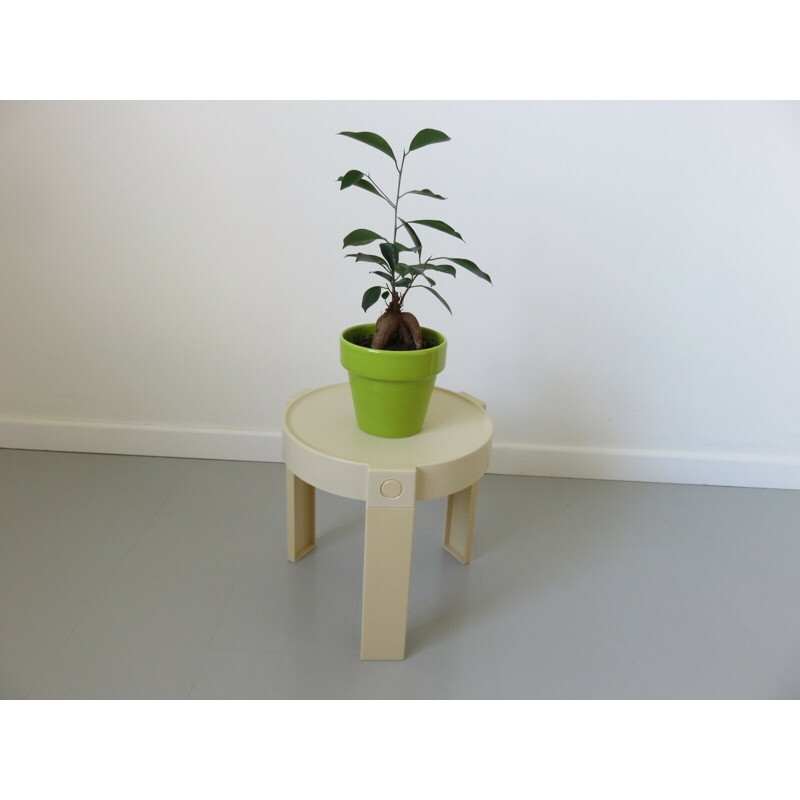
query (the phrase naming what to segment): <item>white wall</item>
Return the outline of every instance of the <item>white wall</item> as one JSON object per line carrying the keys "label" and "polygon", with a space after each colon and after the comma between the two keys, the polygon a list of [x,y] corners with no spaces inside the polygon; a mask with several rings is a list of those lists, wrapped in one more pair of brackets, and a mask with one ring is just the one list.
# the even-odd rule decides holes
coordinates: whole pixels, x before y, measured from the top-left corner
{"label": "white wall", "polygon": [[443,253],[471,257],[494,276],[493,288],[465,273],[446,286],[452,318],[429,296],[415,298],[414,313],[449,337],[448,365],[439,384],[486,398],[496,423],[495,470],[519,472],[800,487],[800,105],[795,103],[67,103],[0,103],[0,445],[278,459],[277,431],[285,397],[298,389],[346,379],[338,362],[337,333],[365,317],[358,304],[369,282],[364,268],[342,258],[341,237],[355,227],[387,228],[387,205],[357,189],[339,192],[335,177],[357,167],[388,183],[394,168],[382,154],[334,134],[342,129],[379,131],[400,149],[420,127],[441,127],[454,141],[420,150],[407,163],[408,188],[430,188],[451,197],[446,203],[411,197],[408,215],[445,218],[465,235],[467,246],[434,232],[428,238]]}

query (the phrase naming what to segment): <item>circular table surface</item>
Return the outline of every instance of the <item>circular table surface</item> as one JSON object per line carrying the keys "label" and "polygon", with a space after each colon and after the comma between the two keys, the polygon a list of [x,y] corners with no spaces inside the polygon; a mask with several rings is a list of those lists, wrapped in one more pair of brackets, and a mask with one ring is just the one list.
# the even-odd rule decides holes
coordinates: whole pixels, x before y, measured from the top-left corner
{"label": "circular table surface", "polygon": [[294,437],[313,449],[336,458],[367,465],[376,469],[410,469],[428,464],[457,460],[483,447],[492,437],[493,427],[489,415],[472,401],[451,391],[435,387],[422,431],[414,436],[396,439],[378,437],[367,434],[357,427],[349,384],[343,383],[315,390],[303,395],[287,408],[283,425]]}
{"label": "circular table surface", "polygon": [[[325,483],[333,487],[327,490],[353,497],[362,497],[361,477],[346,478],[347,468],[357,466],[362,470],[417,470],[422,482],[417,491],[418,499],[424,499],[444,493],[459,472],[465,476],[486,471],[493,430],[491,419],[484,409],[466,397],[450,391],[435,387],[423,428],[420,433],[410,437],[395,439],[371,436],[357,427],[349,384],[343,383],[312,390],[303,394],[289,404],[284,415],[284,452],[288,468],[299,468],[298,475],[305,480],[302,467],[309,471],[312,461],[326,461]],[[343,475],[328,477],[332,461],[340,465]],[[451,468],[452,480],[445,474],[449,465],[459,465],[459,469]],[[323,489],[317,471],[313,468],[316,485]]]}

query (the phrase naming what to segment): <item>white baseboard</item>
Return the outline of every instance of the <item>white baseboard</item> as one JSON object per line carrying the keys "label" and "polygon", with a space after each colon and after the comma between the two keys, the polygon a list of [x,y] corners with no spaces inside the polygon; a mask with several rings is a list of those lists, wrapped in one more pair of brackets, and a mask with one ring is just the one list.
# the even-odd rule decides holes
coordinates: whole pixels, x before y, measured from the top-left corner
{"label": "white baseboard", "polygon": [[498,474],[579,478],[764,488],[800,489],[800,458],[794,457],[737,454],[556,446],[495,442],[493,448],[489,471]]}
{"label": "white baseboard", "polygon": [[[500,474],[772,488],[800,489],[800,457],[557,446],[495,442],[488,472]],[[282,462],[281,432],[232,429],[196,428],[15,418],[0,418],[0,448],[271,462]]]}
{"label": "white baseboard", "polygon": [[175,427],[154,425],[103,423],[0,417],[0,448],[7,448],[189,458],[276,462],[282,460],[281,438],[279,431]]}

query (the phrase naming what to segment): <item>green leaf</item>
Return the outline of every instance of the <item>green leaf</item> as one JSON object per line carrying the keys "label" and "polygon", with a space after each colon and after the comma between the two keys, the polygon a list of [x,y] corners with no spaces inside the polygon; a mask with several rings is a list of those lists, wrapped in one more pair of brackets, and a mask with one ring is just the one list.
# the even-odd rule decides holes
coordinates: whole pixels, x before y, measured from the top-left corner
{"label": "green leaf", "polygon": [[440,302],[444,305],[451,314],[452,316],[452,311],[449,305],[439,293],[434,289],[428,286],[420,285],[420,289],[421,288],[425,289],[430,292],[438,298]]}
{"label": "green leaf", "polygon": [[409,147],[409,153],[422,147],[432,144],[450,141],[450,137],[441,131],[433,129],[427,128],[419,131],[413,138]]}
{"label": "green leaf", "polygon": [[399,254],[400,253],[405,252],[416,252],[419,250],[416,247],[412,248],[406,246],[398,242],[394,242]]}
{"label": "green leaf", "polygon": [[400,280],[396,281],[395,286],[401,288],[405,288],[411,285],[411,278],[406,277]]}
{"label": "green leaf", "polygon": [[427,275],[423,275],[423,277],[427,280],[430,285],[431,286],[435,286],[436,284],[434,280],[428,276]]}
{"label": "green leaf", "polygon": [[439,272],[445,273],[452,276],[452,277],[456,277],[456,269],[448,264],[444,264],[440,265],[432,262],[427,262],[424,267],[426,270],[430,269]]}
{"label": "green leaf", "polygon": [[372,271],[370,273],[378,276],[390,282],[393,280],[392,276],[387,272],[380,270]]}
{"label": "green leaf", "polygon": [[389,144],[384,138],[377,134],[365,131],[357,132],[344,131],[338,134],[354,139],[377,149],[389,156],[396,163],[396,158]]}
{"label": "green leaf", "polygon": [[467,259],[447,257],[441,257],[454,263],[470,272],[480,278],[492,283],[490,276],[479,268],[475,263]]}
{"label": "green leaf", "polygon": [[355,254],[347,254],[344,258],[354,258],[356,262],[364,262],[375,263],[388,269],[388,265],[384,259],[379,256],[365,253],[359,253]]}
{"label": "green leaf", "polygon": [[443,200],[446,200],[447,198],[441,195],[435,193],[427,189],[421,190],[412,190],[402,193],[405,194],[414,194],[431,198]]}
{"label": "green leaf", "polygon": [[368,229],[357,229],[348,234],[343,241],[343,247],[355,246],[359,246],[368,244],[379,239],[386,240],[382,236]]}
{"label": "green leaf", "polygon": [[416,252],[420,252],[422,248],[421,242],[418,236],[411,226],[406,221],[401,219],[401,223],[409,235],[413,242],[415,246],[412,250]]}
{"label": "green leaf", "polygon": [[366,312],[369,308],[377,302],[381,294],[382,287],[378,286],[373,286],[366,290],[363,296],[361,305],[363,310]]}
{"label": "green leaf", "polygon": [[407,265],[400,263],[398,263],[395,268],[395,272],[400,275],[403,276],[407,275],[410,272],[411,268]]}
{"label": "green leaf", "polygon": [[423,219],[425,220],[413,220],[411,222],[417,225],[421,225],[435,229],[460,239],[463,241],[463,237],[449,225],[439,220]]}
{"label": "green leaf", "polygon": [[398,260],[398,254],[396,246],[392,243],[388,242],[384,242],[379,245],[381,251],[389,266],[393,269],[397,268]]}
{"label": "green leaf", "polygon": [[389,291],[383,291],[381,294],[382,299],[385,300],[389,297]]}
{"label": "green leaf", "polygon": [[[375,185],[372,184],[368,178],[361,178],[350,184],[349,184],[370,192],[384,200],[391,206],[394,207],[394,204],[379,192]],[[337,180],[341,182],[347,176],[340,176]],[[340,189],[349,188],[346,186],[341,186]]]}
{"label": "green leaf", "polygon": [[385,198],[378,190],[370,181],[366,179],[362,179],[357,181],[354,185],[372,193],[389,203],[393,208],[393,203]]}
{"label": "green leaf", "polygon": [[358,170],[350,170],[338,179],[340,182],[340,191],[351,186],[364,177],[364,173]]}

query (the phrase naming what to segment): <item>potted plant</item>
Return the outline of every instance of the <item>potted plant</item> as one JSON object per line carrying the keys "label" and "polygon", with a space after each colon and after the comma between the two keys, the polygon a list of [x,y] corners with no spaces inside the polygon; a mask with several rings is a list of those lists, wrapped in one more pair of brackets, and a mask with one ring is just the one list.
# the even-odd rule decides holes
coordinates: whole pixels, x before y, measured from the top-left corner
{"label": "potted plant", "polygon": [[[388,237],[364,228],[353,230],[343,239],[343,249],[360,248],[346,256],[376,268],[369,272],[379,280],[364,292],[361,305],[365,312],[382,299],[386,306],[376,322],[348,327],[340,336],[341,363],[348,372],[358,426],[366,432],[377,436],[395,438],[415,435],[422,428],[437,374],[444,369],[447,343],[442,333],[420,325],[416,317],[406,309],[406,298],[412,290],[423,289],[431,293],[452,313],[449,305],[436,288],[436,279],[444,275],[455,277],[459,267],[491,283],[490,277],[473,262],[461,257],[424,256],[420,228],[434,229],[463,241],[462,235],[442,220],[426,218],[407,220],[400,213],[401,200],[411,194],[441,202],[446,198],[428,189],[401,190],[407,156],[420,148],[451,140],[444,132],[427,128],[417,133],[399,160],[386,140],[376,133],[344,131],[340,134],[375,148],[391,159],[398,176],[390,194],[381,189],[369,173],[353,169],[338,178],[341,190],[356,187],[370,192],[391,208],[393,223]],[[366,252],[359,249],[376,244],[380,253]]]}

